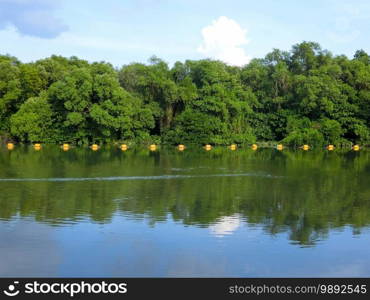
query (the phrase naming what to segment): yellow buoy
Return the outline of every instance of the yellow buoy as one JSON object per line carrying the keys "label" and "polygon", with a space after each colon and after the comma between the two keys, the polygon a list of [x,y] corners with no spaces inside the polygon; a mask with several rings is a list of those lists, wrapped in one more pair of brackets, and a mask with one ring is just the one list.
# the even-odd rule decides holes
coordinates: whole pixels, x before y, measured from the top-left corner
{"label": "yellow buoy", "polygon": [[258,149],[258,146],[255,144],[254,143],[251,147],[251,149],[255,151],[256,150]]}
{"label": "yellow buoy", "polygon": [[177,148],[178,148],[179,151],[184,151],[185,149],[185,145],[181,144],[179,144]]}
{"label": "yellow buoy", "polygon": [[122,144],[120,147],[121,150],[123,151],[127,151],[128,150],[128,146],[126,144]]}
{"label": "yellow buoy", "polygon": [[42,147],[41,144],[37,143],[35,144],[34,145],[34,149],[37,151],[41,150]]}
{"label": "yellow buoy", "polygon": [[155,144],[151,144],[149,147],[149,150],[152,151],[156,151],[157,147]]}
{"label": "yellow buoy", "polygon": [[237,145],[236,144],[232,144],[231,146],[230,144],[230,150],[231,150],[233,151],[237,149]]}
{"label": "yellow buoy", "polygon": [[63,152],[64,151],[68,151],[70,148],[69,144],[63,144],[62,147]]}
{"label": "yellow buoy", "polygon": [[276,147],[276,149],[280,151],[283,150],[283,145],[282,144],[278,144]]}
{"label": "yellow buoy", "polygon": [[328,145],[327,148],[327,150],[332,151],[333,151],[335,147],[333,146],[335,145]]}
{"label": "yellow buoy", "polygon": [[359,151],[360,150],[360,146],[359,145],[355,145],[351,148],[355,151]]}
{"label": "yellow buoy", "polygon": [[91,147],[91,148],[93,151],[97,151],[99,148],[100,147],[96,144],[93,144]]}
{"label": "yellow buoy", "polygon": [[204,147],[206,151],[210,151],[212,148],[213,147],[209,144],[205,145]]}
{"label": "yellow buoy", "polygon": [[302,146],[302,148],[305,152],[306,151],[310,149],[310,146],[305,144],[305,145]]}
{"label": "yellow buoy", "polygon": [[13,150],[14,148],[14,144],[12,143],[8,143],[7,146],[8,151],[9,150]]}

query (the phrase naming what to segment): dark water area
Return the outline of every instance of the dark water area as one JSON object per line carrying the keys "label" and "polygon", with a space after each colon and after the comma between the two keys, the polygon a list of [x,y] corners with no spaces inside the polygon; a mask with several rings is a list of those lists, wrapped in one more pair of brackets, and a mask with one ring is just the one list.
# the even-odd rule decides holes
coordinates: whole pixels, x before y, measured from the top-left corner
{"label": "dark water area", "polygon": [[63,276],[108,277],[113,276],[132,277],[201,277],[205,276],[228,277],[317,277],[370,276],[370,151],[302,151],[266,149],[230,151],[226,148],[216,148],[208,152],[196,147],[180,152],[170,148],[162,148],[155,152],[144,149],[133,149],[123,152],[118,149],[101,149],[95,152],[89,149],[73,148],[65,153],[59,147],[45,146],[39,152],[30,147],[17,147],[12,151],[0,148],[0,276]]}

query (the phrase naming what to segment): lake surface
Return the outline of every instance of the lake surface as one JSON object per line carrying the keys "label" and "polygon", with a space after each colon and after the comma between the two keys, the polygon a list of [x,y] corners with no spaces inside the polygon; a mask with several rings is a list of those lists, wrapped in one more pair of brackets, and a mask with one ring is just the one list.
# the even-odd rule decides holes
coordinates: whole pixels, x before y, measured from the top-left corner
{"label": "lake surface", "polygon": [[171,148],[150,152],[146,149],[131,149],[126,152],[111,148],[94,152],[89,149],[77,148],[64,152],[58,147],[46,146],[39,152],[32,148],[17,146],[12,152],[0,147],[0,276],[58,276],[187,277],[213,276],[220,277],[249,277],[370,276],[370,151],[303,151],[264,149],[231,151],[226,148],[216,148],[208,152],[196,147],[179,152]]}

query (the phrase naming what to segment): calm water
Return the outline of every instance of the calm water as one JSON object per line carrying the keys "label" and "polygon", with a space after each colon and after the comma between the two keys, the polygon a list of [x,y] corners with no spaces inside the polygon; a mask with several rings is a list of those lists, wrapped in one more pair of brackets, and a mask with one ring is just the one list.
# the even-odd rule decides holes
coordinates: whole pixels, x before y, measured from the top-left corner
{"label": "calm water", "polygon": [[209,152],[194,148],[181,153],[169,148],[152,153],[145,149],[132,149],[126,152],[114,149],[103,149],[97,152],[86,149],[75,149],[65,152],[56,147],[48,146],[38,152],[26,147],[13,150],[0,149],[0,276],[232,276],[253,277],[266,276],[370,276],[370,152],[284,151],[269,149],[231,151],[227,149],[214,149]]}

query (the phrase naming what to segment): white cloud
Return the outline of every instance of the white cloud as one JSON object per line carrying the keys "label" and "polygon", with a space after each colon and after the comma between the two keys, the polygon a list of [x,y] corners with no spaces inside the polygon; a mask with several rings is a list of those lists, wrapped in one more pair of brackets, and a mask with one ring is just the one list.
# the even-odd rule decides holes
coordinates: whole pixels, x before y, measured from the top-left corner
{"label": "white cloud", "polygon": [[198,49],[199,52],[210,58],[221,60],[228,64],[232,65],[241,66],[248,63],[250,61],[250,57],[246,54],[244,49],[240,46],[247,44],[249,42],[246,37],[247,31],[240,26],[237,22],[224,16],[221,16],[210,25],[203,28],[202,31],[203,42]]}
{"label": "white cloud", "polygon": [[53,0],[0,0],[0,30],[6,29],[10,26],[14,26],[18,31],[20,33],[27,36],[31,36],[49,39],[55,38],[63,32],[68,31],[68,26],[64,24],[62,20],[54,16],[54,10],[56,10],[57,6]]}

